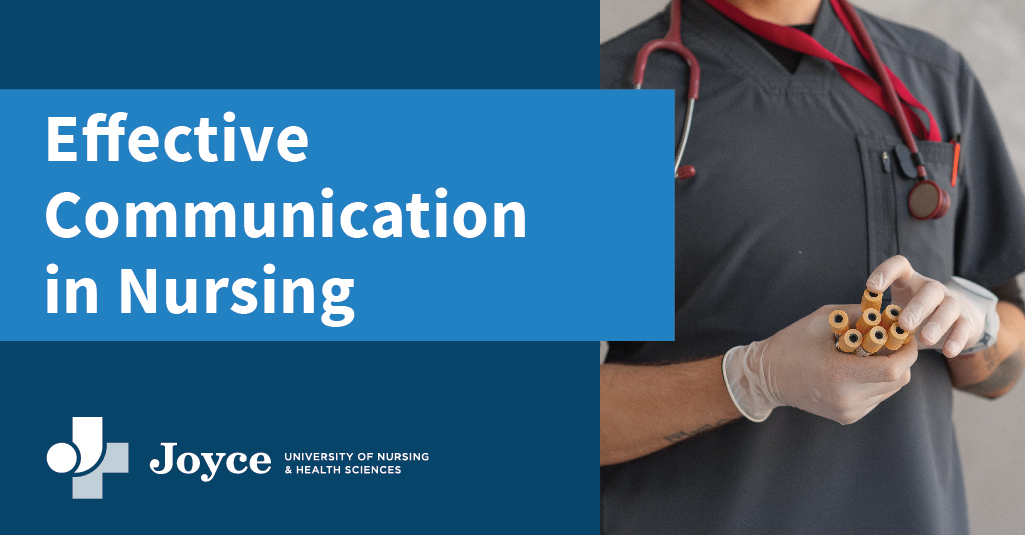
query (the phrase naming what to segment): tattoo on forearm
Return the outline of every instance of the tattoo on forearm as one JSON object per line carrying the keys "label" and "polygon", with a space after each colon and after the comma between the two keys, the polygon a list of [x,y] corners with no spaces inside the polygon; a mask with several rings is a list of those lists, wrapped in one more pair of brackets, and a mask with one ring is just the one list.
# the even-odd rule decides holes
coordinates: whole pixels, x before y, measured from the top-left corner
{"label": "tattoo on forearm", "polygon": [[675,443],[685,439],[714,429],[732,420],[730,419],[722,419],[713,424],[707,424],[691,431],[682,431],[669,435],[663,437],[670,443]]}
{"label": "tattoo on forearm", "polygon": [[1004,389],[1013,384],[1020,374],[1025,366],[1025,345],[1021,344],[1003,360],[999,360],[995,346],[985,350],[983,356],[988,367],[992,372],[986,379],[980,382],[962,387],[961,389],[968,392],[984,396]]}
{"label": "tattoo on forearm", "polygon": [[996,366],[1000,363],[1000,356],[996,346],[992,346],[984,350],[981,355],[987,368],[987,371],[992,372]]}

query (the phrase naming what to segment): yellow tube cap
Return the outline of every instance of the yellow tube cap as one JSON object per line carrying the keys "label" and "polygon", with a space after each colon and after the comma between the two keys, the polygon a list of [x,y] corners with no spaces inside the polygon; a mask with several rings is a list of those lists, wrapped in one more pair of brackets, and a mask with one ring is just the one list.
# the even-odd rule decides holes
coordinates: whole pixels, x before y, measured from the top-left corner
{"label": "yellow tube cap", "polygon": [[880,324],[881,320],[881,315],[877,309],[873,308],[865,309],[856,324],[857,330],[862,333],[863,336],[867,335],[870,330]]}
{"label": "yellow tube cap", "polygon": [[843,335],[849,328],[849,320],[847,314],[842,310],[837,310],[831,311],[829,318],[830,327],[833,333],[837,335]]}
{"label": "yellow tube cap", "polygon": [[910,333],[901,328],[896,322],[890,325],[888,332],[888,336],[885,345],[888,349],[895,350],[899,349],[902,345],[906,343],[909,338]]}
{"label": "yellow tube cap", "polygon": [[841,336],[837,343],[837,348],[846,353],[852,353],[861,345],[863,337],[859,331],[855,329],[850,329]]}
{"label": "yellow tube cap", "polygon": [[882,294],[872,292],[866,289],[863,294],[861,304],[861,308],[863,312],[870,308],[880,310],[882,302]]}
{"label": "yellow tube cap", "polygon": [[865,350],[872,354],[876,353],[887,342],[887,333],[885,329],[880,326],[875,326],[866,335],[862,344]]}

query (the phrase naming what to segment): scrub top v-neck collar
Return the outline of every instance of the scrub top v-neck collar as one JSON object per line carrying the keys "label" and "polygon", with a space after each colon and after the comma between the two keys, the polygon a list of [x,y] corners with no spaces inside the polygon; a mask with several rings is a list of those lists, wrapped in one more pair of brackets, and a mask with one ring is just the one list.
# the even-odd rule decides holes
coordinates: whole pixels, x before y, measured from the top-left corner
{"label": "scrub top v-neck collar", "polygon": [[[759,43],[765,49],[782,65],[791,73],[795,73],[805,54],[803,53],[778,44],[752,32],[748,31]],[[800,25],[795,25],[790,27],[810,36],[814,25],[812,24],[804,24]]]}
{"label": "scrub top v-neck collar", "polygon": [[[823,88],[836,81],[847,85],[831,64],[823,60],[806,56],[801,59],[795,72],[791,73],[772,56],[756,39],[702,0],[685,0],[682,8],[684,21],[690,23],[683,29],[684,33],[693,32],[716,44],[731,67],[748,77],[756,79],[762,84],[772,86],[813,86]],[[854,66],[863,70],[867,67],[831,6],[829,0],[822,0],[811,35],[819,43]],[[711,39],[712,35],[727,36],[727,38]]]}

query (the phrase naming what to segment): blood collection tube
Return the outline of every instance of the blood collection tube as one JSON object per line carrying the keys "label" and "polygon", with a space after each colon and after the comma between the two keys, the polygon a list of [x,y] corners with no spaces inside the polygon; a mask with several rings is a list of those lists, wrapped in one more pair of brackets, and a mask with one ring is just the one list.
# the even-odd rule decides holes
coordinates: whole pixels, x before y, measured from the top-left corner
{"label": "blood collection tube", "polygon": [[890,325],[888,332],[888,336],[885,345],[888,349],[895,350],[899,349],[910,338],[909,333],[902,328],[896,322]]}
{"label": "blood collection tube", "polygon": [[856,325],[857,330],[861,332],[864,337],[873,327],[878,326],[881,320],[881,316],[877,308],[869,308],[864,310]]}
{"label": "blood collection tube", "polygon": [[872,292],[866,289],[863,294],[861,304],[861,308],[863,312],[870,309],[880,310],[882,302],[882,294]]}
{"label": "blood collection tube", "polygon": [[911,332],[907,332],[907,336],[903,341],[902,345],[905,345],[912,341],[913,338],[915,337],[916,331],[909,331]]}
{"label": "blood collection tube", "polygon": [[891,325],[897,321],[898,317],[902,310],[899,306],[892,304],[886,307],[883,311],[880,325],[885,329],[889,329]]}
{"label": "blood collection tube", "polygon": [[837,349],[846,353],[852,353],[860,347],[863,338],[860,332],[855,329],[848,329],[839,339],[836,345]]}
{"label": "blood collection tube", "polygon": [[848,317],[844,311],[838,309],[830,313],[829,319],[830,327],[836,338],[838,340],[840,336],[847,332],[849,329],[849,321]]}
{"label": "blood collection tube", "polygon": [[862,346],[869,354],[873,354],[883,347],[887,340],[887,333],[885,329],[880,326],[874,326],[865,337]]}

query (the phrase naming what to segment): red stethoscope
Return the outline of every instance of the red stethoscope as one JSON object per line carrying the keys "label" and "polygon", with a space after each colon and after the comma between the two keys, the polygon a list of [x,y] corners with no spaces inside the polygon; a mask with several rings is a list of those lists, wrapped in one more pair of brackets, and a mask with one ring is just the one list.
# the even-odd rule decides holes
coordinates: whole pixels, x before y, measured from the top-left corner
{"label": "red stethoscope", "polygon": [[[870,64],[881,82],[847,63],[825,48],[809,35],[799,30],[754,19],[725,0],[705,0],[710,6],[751,32],[784,47],[831,62],[843,78],[863,95],[895,118],[916,170],[918,182],[908,194],[908,207],[912,216],[919,220],[938,219],[946,213],[950,204],[949,195],[937,184],[928,178],[916,141],[916,135],[928,141],[940,141],[938,128],[931,114],[884,64],[862,21],[848,0],[830,0],[839,18],[851,36],[859,52]],[[682,138],[675,157],[674,176],[679,179],[689,179],[697,173],[692,165],[680,166],[690,132],[700,82],[700,68],[696,57],[683,45],[681,37],[681,0],[673,0],[670,10],[670,27],[664,38],[648,42],[638,53],[634,69],[633,82],[635,90],[642,87],[645,70],[650,54],[657,50],[668,50],[679,54],[687,63],[689,70],[686,111]],[[928,117],[929,124],[925,125],[913,109],[918,109]]]}

